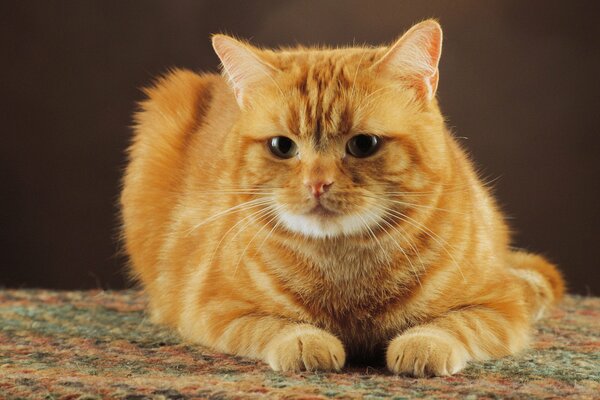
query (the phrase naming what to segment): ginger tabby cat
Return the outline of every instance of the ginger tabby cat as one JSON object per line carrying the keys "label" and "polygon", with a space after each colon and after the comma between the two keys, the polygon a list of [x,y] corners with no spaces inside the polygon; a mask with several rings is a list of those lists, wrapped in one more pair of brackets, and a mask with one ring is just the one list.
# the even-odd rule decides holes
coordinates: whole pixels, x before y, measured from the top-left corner
{"label": "ginger tabby cat", "polygon": [[138,114],[121,201],[126,245],[135,273],[148,295],[152,320],[176,328],[186,340],[223,352],[263,360],[276,370],[341,370],[348,356],[363,357],[383,352],[390,372],[418,376],[455,374],[470,361],[511,355],[527,346],[533,321],[562,296],[563,282],[555,267],[539,256],[510,249],[508,229],[494,199],[474,171],[473,165],[445,126],[435,97],[443,34],[437,22],[430,20],[417,24],[390,47],[259,49],[224,35],[213,36],[213,46],[223,65],[223,76],[174,70],[150,88]]}

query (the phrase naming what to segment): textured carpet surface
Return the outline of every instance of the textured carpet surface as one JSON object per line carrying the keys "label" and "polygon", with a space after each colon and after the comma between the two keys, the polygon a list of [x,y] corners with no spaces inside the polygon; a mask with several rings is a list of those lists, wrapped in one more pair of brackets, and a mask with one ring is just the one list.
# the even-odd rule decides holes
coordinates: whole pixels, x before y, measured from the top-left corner
{"label": "textured carpet surface", "polygon": [[145,318],[143,297],[136,291],[107,292],[101,291],[75,292],[57,292],[34,290],[0,290],[0,398],[36,398],[85,399],[108,398],[136,400],[147,399],[182,399],[205,398],[215,399],[272,397],[277,398],[453,398],[600,398],[600,298],[569,297],[543,321],[536,326],[537,332],[532,350],[502,360],[471,364],[465,371],[453,377],[426,379],[416,379],[389,375],[383,368],[351,367],[340,373],[275,373],[262,363],[215,353],[201,347],[184,344],[173,334],[163,328],[153,325]]}

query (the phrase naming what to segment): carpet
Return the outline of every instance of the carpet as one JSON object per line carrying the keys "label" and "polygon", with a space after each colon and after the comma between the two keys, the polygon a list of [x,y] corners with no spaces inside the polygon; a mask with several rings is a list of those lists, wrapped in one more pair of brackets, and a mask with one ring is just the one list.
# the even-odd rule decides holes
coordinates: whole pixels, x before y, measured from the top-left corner
{"label": "carpet", "polygon": [[536,325],[536,334],[532,349],[516,356],[494,361],[473,363],[460,374],[446,378],[416,379],[389,375],[383,367],[351,366],[342,373],[279,373],[271,371],[264,363],[216,353],[201,347],[182,343],[175,334],[148,321],[144,313],[144,297],[137,291],[100,291],[66,292],[38,290],[0,290],[0,399],[33,398],[87,400],[105,398],[134,400],[153,399],[230,399],[237,398],[334,399],[425,398],[579,398],[583,399],[600,398],[600,298],[570,296],[543,321]]}

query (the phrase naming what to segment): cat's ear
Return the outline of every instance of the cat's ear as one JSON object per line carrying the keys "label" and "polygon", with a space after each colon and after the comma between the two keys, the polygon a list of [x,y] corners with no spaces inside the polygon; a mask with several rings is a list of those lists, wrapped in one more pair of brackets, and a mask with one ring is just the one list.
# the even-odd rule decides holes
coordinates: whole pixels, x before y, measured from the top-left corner
{"label": "cat's ear", "polygon": [[419,94],[429,101],[434,97],[437,89],[439,74],[438,66],[442,48],[442,30],[439,24],[434,20],[427,20],[415,25],[393,44],[380,60],[373,66],[378,72],[384,71],[405,80],[409,80],[410,84],[415,86]]}
{"label": "cat's ear", "polygon": [[256,50],[252,46],[245,44],[226,35],[220,34],[212,36],[212,44],[215,51],[221,61],[223,67],[223,71],[234,91],[236,99],[240,107],[244,107],[249,92],[257,85],[265,80],[270,80],[276,69],[261,59],[259,57]]}

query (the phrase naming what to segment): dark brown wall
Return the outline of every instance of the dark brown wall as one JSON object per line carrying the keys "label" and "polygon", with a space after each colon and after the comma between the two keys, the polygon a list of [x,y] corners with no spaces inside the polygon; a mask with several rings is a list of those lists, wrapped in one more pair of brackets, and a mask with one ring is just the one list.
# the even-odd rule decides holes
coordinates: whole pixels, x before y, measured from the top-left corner
{"label": "dark brown wall", "polygon": [[116,256],[116,201],[134,104],[141,96],[138,89],[172,66],[215,71],[218,63],[210,48],[209,33],[227,31],[266,46],[300,43],[311,44],[383,43],[392,40],[413,23],[428,17],[438,17],[446,30],[439,96],[450,125],[473,155],[485,177],[495,179],[496,193],[511,219],[517,245],[543,253],[560,264],[574,292],[600,294],[599,262],[600,103],[600,26],[594,1],[383,1],[78,1],[13,1],[0,4],[0,127],[2,134],[0,149],[0,261],[0,285],[56,288],[123,287],[123,258]]}

